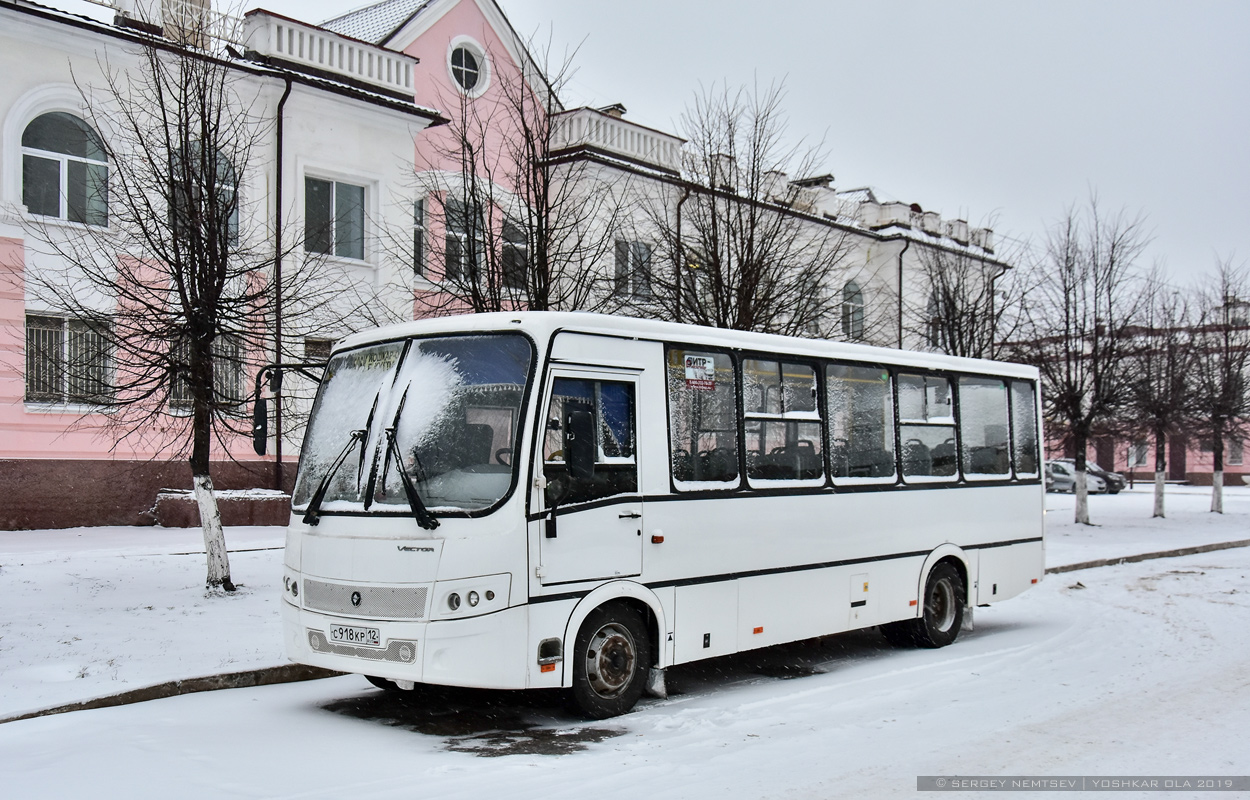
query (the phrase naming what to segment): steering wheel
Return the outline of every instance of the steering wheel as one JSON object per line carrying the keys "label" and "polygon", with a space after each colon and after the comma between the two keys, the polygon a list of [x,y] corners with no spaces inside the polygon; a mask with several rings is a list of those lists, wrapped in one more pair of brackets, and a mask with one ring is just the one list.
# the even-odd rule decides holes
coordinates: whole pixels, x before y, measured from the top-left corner
{"label": "steering wheel", "polygon": [[506,461],[502,458],[506,455],[510,458],[512,454],[511,448],[500,448],[495,453],[495,459],[496,463],[510,467],[510,461]]}

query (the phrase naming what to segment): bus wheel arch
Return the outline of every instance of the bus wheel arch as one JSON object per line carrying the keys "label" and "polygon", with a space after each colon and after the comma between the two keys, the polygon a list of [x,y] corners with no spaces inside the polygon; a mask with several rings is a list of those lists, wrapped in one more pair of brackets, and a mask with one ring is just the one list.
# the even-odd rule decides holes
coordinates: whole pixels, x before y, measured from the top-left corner
{"label": "bus wheel arch", "polygon": [[[566,648],[562,685],[584,695],[586,689],[582,649],[586,638],[593,636],[606,625],[615,622],[629,629],[635,621],[639,627],[637,647],[643,662],[638,665],[640,682],[645,684],[649,670],[664,663],[661,633],[664,618],[662,605],[654,594],[639,584],[628,582],[619,582],[600,587],[584,598],[574,609],[567,624],[565,636]],[[589,716],[603,715],[598,718],[624,713],[628,708],[602,713],[605,709],[587,709],[583,699],[576,697],[580,709]],[[636,696],[628,704],[631,708]]]}
{"label": "bus wheel arch", "polygon": [[917,597],[916,617],[882,625],[881,630],[887,640],[896,645],[935,648],[945,646],[955,641],[962,627],[964,611],[971,601],[970,571],[962,550],[952,545],[944,545],[931,553],[920,573]]}

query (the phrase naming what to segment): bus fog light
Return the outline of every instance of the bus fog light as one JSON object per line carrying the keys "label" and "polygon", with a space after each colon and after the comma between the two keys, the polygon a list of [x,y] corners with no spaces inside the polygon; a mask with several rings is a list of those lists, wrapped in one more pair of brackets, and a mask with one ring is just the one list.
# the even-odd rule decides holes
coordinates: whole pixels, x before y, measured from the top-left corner
{"label": "bus fog light", "polygon": [[478,604],[480,599],[478,593],[475,591],[470,591],[467,596],[468,604],[472,607],[476,607]]}
{"label": "bus fog light", "polygon": [[448,607],[453,611],[458,610],[461,604],[461,599],[458,593],[453,593],[448,596]]}

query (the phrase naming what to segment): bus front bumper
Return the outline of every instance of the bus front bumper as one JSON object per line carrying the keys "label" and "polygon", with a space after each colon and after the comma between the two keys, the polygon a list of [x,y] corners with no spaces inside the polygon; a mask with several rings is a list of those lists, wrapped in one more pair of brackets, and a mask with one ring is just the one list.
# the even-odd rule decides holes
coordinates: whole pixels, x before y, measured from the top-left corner
{"label": "bus front bumper", "polygon": [[[476,617],[428,622],[353,619],[299,609],[286,599],[281,603],[286,655],[292,661],[344,672],[432,684],[518,690],[532,686],[527,644],[528,618],[526,605]],[[379,635],[375,645],[347,644],[353,635],[376,629]],[[332,637],[332,629],[348,627],[347,637]]]}

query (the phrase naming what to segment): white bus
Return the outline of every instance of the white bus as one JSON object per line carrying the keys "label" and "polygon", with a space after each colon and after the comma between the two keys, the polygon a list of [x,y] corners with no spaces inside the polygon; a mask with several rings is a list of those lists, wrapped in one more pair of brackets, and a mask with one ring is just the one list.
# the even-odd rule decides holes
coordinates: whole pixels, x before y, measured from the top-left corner
{"label": "white bus", "polygon": [[660,692],[666,666],[875,625],[893,642],[940,648],[956,639],[968,607],[1010,598],[1043,575],[1043,508],[1037,371],[1020,365],[591,314],[526,312],[453,317],[403,324],[352,336],[335,347],[314,405],[302,452],[285,552],[283,617],[286,652],[293,661],[364,675],[381,688],[410,690],[417,683],[494,688],[564,688],[589,718],[628,712],[648,685]]}

